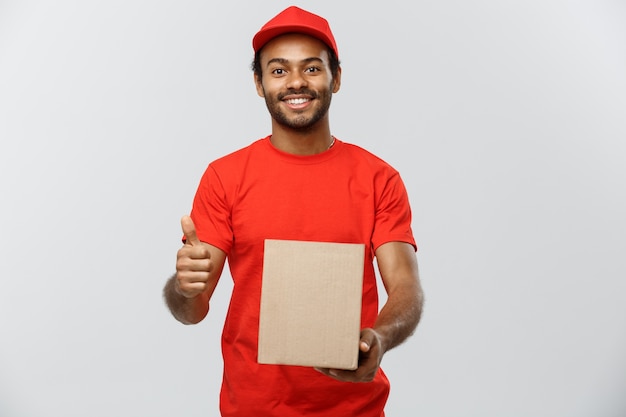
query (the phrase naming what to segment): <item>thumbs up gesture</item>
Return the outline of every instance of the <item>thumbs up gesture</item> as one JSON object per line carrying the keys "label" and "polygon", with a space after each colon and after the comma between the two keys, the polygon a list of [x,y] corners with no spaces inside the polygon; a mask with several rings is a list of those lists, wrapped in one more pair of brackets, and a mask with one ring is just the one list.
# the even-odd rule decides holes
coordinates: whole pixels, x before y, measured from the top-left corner
{"label": "thumbs up gesture", "polygon": [[201,294],[206,290],[213,267],[211,260],[211,255],[208,246],[198,239],[195,226],[192,220],[189,216],[182,216],[181,223],[182,230],[186,238],[185,243],[182,248],[178,250],[177,254],[176,271],[176,291],[183,296],[187,298],[193,298]]}

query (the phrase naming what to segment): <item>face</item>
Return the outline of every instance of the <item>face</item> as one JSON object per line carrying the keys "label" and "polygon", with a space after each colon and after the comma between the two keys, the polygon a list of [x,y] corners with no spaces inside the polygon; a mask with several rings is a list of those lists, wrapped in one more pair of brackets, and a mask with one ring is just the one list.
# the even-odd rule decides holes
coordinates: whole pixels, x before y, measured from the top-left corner
{"label": "face", "polygon": [[276,38],[266,44],[261,51],[261,61],[262,74],[261,78],[254,76],[258,94],[265,99],[267,107],[274,122],[286,127],[296,130],[310,130],[320,123],[329,121],[327,116],[331,101],[332,94],[338,91],[340,86],[340,70],[334,78],[331,73],[327,47],[324,43],[313,37],[299,34],[287,34]]}

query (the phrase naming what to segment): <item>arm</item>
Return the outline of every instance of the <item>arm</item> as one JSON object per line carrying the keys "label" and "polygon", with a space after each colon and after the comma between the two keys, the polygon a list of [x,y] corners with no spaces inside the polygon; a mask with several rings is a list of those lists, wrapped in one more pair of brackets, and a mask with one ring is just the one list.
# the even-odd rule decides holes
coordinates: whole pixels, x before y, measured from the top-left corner
{"label": "arm", "polygon": [[419,278],[417,260],[414,249],[410,244],[401,242],[391,242],[380,246],[376,252],[378,267],[388,296],[385,304],[381,310],[373,328],[369,329],[363,329],[361,333],[359,367],[353,371],[326,369],[317,369],[321,372],[341,381],[362,382],[372,381],[377,372],[383,356],[386,352],[402,343],[413,334],[421,317],[423,302],[423,294]]}
{"label": "arm", "polygon": [[197,237],[193,221],[186,215],[181,220],[183,232],[186,237],[185,245],[177,252],[176,273],[166,283],[163,292],[164,299],[173,316],[183,324],[195,324],[203,320],[209,309],[209,301],[215,289],[225,263],[226,254],[218,248],[200,241]]}
{"label": "arm", "polygon": [[414,249],[410,244],[398,242],[392,242],[381,246],[376,253],[379,269],[388,297],[387,301],[380,312],[373,329],[381,336],[381,342],[385,352],[404,342],[407,338],[413,334],[420,320],[423,306],[423,293],[419,279],[417,260]]}

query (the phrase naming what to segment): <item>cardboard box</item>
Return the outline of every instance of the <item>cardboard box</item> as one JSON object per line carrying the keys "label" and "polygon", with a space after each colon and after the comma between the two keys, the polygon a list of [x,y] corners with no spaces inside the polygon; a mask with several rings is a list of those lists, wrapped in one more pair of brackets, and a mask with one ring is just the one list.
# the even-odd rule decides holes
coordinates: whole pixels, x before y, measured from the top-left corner
{"label": "cardboard box", "polygon": [[364,259],[365,244],[357,244],[273,240],[267,239],[265,243],[258,350],[258,362],[262,364],[294,365],[341,369],[356,369],[358,365]]}

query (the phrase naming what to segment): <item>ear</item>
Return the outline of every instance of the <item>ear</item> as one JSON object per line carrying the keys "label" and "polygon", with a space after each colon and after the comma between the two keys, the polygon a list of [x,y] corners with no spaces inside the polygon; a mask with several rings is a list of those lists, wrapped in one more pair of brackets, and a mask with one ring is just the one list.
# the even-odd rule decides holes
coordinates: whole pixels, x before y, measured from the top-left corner
{"label": "ear", "polygon": [[333,93],[337,93],[339,91],[341,83],[341,74],[342,70],[340,66],[337,70],[337,73],[335,77],[333,77],[333,81],[332,83],[333,89]]}
{"label": "ear", "polygon": [[264,97],[265,95],[261,77],[258,77],[256,73],[253,74],[256,89],[257,93],[260,97]]}

